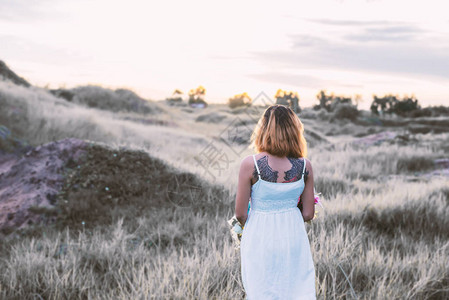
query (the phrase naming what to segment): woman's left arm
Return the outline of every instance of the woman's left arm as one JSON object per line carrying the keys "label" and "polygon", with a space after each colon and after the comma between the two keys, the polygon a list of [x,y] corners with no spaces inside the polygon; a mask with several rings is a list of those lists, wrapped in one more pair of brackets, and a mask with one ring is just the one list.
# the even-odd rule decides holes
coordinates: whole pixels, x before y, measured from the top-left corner
{"label": "woman's left arm", "polygon": [[305,222],[309,221],[313,219],[315,213],[314,192],[314,179],[312,165],[308,159],[306,159],[306,168],[304,176],[305,183],[305,187],[301,196],[301,200],[303,204],[303,208],[302,212],[303,218]]}
{"label": "woman's left arm", "polygon": [[242,160],[240,167],[238,182],[235,205],[235,215],[243,227],[245,225],[247,218],[248,206],[249,200],[251,193],[251,185],[252,171],[253,161],[251,156],[249,156]]}

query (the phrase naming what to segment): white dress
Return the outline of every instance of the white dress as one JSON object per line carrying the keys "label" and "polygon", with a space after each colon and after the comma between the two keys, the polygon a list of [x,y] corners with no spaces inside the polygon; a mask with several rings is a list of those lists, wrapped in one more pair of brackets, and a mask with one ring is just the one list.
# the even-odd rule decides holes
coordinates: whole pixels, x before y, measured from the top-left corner
{"label": "white dress", "polygon": [[253,155],[254,162],[260,179],[251,187],[251,205],[247,220],[244,227],[240,246],[242,283],[245,290],[247,299],[251,300],[276,299],[316,299],[315,282],[315,270],[312,258],[309,241],[301,212],[297,206],[298,200],[304,189],[305,159],[303,173],[300,180],[286,183],[277,183],[266,181],[261,179],[255,156]]}

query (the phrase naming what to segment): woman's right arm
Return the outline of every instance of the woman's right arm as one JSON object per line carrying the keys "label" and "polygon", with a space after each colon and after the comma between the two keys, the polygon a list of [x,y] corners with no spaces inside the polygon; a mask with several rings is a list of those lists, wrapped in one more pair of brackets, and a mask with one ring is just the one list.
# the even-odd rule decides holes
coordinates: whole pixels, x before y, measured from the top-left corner
{"label": "woman's right arm", "polygon": [[303,174],[305,182],[305,187],[303,192],[301,196],[301,199],[303,207],[302,212],[303,218],[305,222],[309,221],[313,219],[315,213],[314,192],[314,186],[313,171],[312,166],[310,160],[306,159],[306,165],[305,174]]}

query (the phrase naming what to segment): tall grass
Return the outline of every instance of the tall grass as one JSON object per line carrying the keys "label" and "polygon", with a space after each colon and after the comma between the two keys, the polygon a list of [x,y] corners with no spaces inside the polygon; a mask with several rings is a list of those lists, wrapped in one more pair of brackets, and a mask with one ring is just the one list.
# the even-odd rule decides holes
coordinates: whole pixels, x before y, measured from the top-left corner
{"label": "tall grass", "polygon": [[[146,215],[125,222],[121,219],[109,225],[76,231],[46,229],[41,233],[11,241],[11,248],[3,254],[1,283],[4,298],[31,299],[37,294],[46,299],[63,298],[133,299],[148,298],[227,299],[244,298],[240,277],[239,253],[234,250],[226,228],[225,220],[231,209],[217,213],[210,209],[195,213],[193,209],[177,207],[149,210]],[[431,185],[401,182],[403,186],[419,193],[411,198],[394,182],[373,198],[360,201],[361,194],[343,195],[324,203],[326,208],[308,228],[312,251],[316,267],[316,282],[319,299],[344,299],[356,297],[360,299],[442,299],[448,295],[449,266],[448,261],[449,243],[445,232],[434,227],[420,209],[409,209],[416,207],[426,207],[421,196],[434,192],[429,205],[431,210],[436,212],[433,222],[446,227],[449,211],[442,191],[445,181],[435,181]],[[386,224],[391,228],[384,230],[359,207],[368,207],[388,214],[389,210],[403,210],[403,217]],[[396,195],[395,199],[388,198],[389,194]]]}
{"label": "tall grass", "polygon": [[[195,112],[162,117],[183,120],[181,128],[137,124],[119,119],[120,113],[115,114],[79,107],[59,100],[42,91],[9,86],[0,82],[0,114],[2,123],[35,144],[65,137],[75,137],[101,142],[89,150],[90,155],[80,167],[70,170],[61,198],[69,203],[60,213],[61,222],[51,227],[37,227],[4,237],[0,245],[0,298],[13,299],[244,299],[244,293],[240,278],[240,256],[234,249],[225,221],[233,214],[239,159],[235,159],[213,186],[193,159],[228,123],[186,131],[195,121]],[[446,156],[435,143],[445,144],[449,135],[441,134],[431,139],[423,134],[415,136],[423,143],[404,145],[386,144],[365,148],[348,143],[313,146],[310,157],[313,165],[317,190],[323,193],[324,210],[319,210],[317,218],[307,228],[316,269],[316,286],[319,299],[444,299],[449,297],[449,237],[447,233],[449,214],[447,178],[419,176],[433,159]],[[11,114],[11,106],[20,106],[24,114]],[[189,191],[189,186],[199,187],[199,193]],[[241,155],[250,154],[249,149]]]}

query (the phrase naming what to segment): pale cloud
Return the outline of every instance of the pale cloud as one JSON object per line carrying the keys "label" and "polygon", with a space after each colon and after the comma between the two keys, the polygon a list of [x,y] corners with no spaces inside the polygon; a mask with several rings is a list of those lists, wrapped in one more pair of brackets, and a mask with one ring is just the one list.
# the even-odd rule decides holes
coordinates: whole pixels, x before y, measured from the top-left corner
{"label": "pale cloud", "polygon": [[18,37],[13,35],[4,35],[0,34],[0,39],[3,43],[0,43],[0,52],[1,54],[14,60],[33,63],[36,62],[45,63],[49,65],[57,65],[61,66],[76,65],[79,67],[83,64],[93,63],[94,59],[93,57],[77,50],[68,48],[52,46],[30,40],[30,39]]}
{"label": "pale cloud", "polygon": [[362,29],[362,32],[355,34],[349,34],[344,36],[345,39],[364,42],[373,41],[389,41],[396,42],[416,40],[418,38],[428,31],[414,25],[394,25],[392,26],[370,27]]}
{"label": "pale cloud", "polygon": [[314,19],[306,18],[307,21],[321,24],[325,25],[342,26],[352,26],[356,25],[356,26],[377,25],[382,25],[397,24],[397,22],[378,20],[369,21],[357,20],[347,20],[325,19]]}
{"label": "pale cloud", "polygon": [[260,74],[250,74],[246,76],[262,81],[281,84],[285,84],[299,88],[312,88],[321,89],[332,84],[338,84],[336,81],[328,80],[315,76],[310,75],[296,74],[292,74],[288,72],[267,72]]}
{"label": "pale cloud", "polygon": [[16,23],[32,22],[37,20],[41,20],[51,18],[62,18],[68,15],[61,12],[57,12],[53,10],[56,0],[0,0],[0,20],[5,20]]}
{"label": "pale cloud", "polygon": [[449,29],[444,1],[432,0],[425,1],[388,0],[378,1],[346,0],[286,1],[232,0],[222,3],[206,0],[179,1],[51,0],[0,0],[0,57],[31,82],[65,83],[69,85],[96,82],[112,86],[125,84],[145,93],[147,98],[164,98],[176,88],[187,90],[201,84],[207,88],[209,100],[224,101],[232,94],[244,91],[256,93],[261,90],[273,95],[278,88],[299,89],[303,100],[314,99],[318,89],[328,88],[338,93],[362,93],[368,98],[374,92],[411,92],[440,103],[449,97]]}
{"label": "pale cloud", "polygon": [[[415,25],[389,25],[372,22],[356,22],[350,25],[353,33],[348,34],[347,31],[341,31],[340,35],[331,36],[323,34],[319,36],[306,34],[293,34],[289,35],[292,44],[291,48],[286,50],[258,51],[252,51],[254,58],[280,68],[328,68],[333,70],[390,73],[401,75],[418,76],[426,75],[449,79],[449,50],[447,46],[448,38],[436,39],[426,35],[429,32]],[[329,20],[325,20],[325,25],[334,24]]]}

